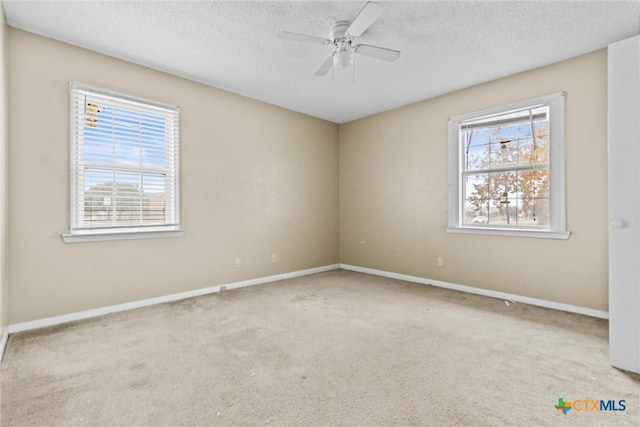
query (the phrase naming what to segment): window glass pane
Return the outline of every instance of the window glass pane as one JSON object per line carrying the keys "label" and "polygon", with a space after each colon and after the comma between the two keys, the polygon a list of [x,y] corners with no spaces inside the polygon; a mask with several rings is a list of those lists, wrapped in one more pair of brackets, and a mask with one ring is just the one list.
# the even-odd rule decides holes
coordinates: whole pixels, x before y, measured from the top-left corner
{"label": "window glass pane", "polygon": [[507,113],[478,121],[473,121],[461,125],[465,157],[464,161],[466,170],[481,170],[505,168],[548,162],[548,107],[541,107],[534,109],[521,111],[517,113]]}
{"label": "window glass pane", "polygon": [[95,170],[86,170],[85,175],[85,184],[84,201],[85,207],[83,227],[103,227],[141,225],[160,225],[165,223],[165,212],[166,208],[165,197],[165,174]]}
{"label": "window glass pane", "polygon": [[141,196],[141,182],[142,174],[135,172],[115,172],[114,194],[115,206],[114,208],[117,225],[139,225],[142,221]]}
{"label": "window glass pane", "polygon": [[549,172],[547,168],[542,170],[531,170],[470,174],[465,177],[464,187],[465,191],[465,208],[463,216],[463,224],[476,226],[484,224],[502,226],[513,226],[536,227],[549,226]]}
{"label": "window glass pane", "polygon": [[550,185],[548,168],[543,170],[521,171],[519,179],[523,197],[522,208],[523,224],[530,226],[549,226],[549,191]]}
{"label": "window glass pane", "polygon": [[509,172],[489,173],[488,178],[490,203],[489,218],[489,224],[494,225],[516,225],[515,209],[514,202],[518,196],[517,177],[517,172]]}
{"label": "window glass pane", "polygon": [[156,167],[162,169],[165,165],[165,117],[138,112],[131,110],[97,105],[98,111],[93,120],[87,120],[84,129],[84,160],[92,162],[115,163]]}
{"label": "window glass pane", "polygon": [[547,122],[534,123],[535,145],[533,160],[534,158],[533,162],[542,163],[549,163],[549,153],[550,149],[549,140],[549,124],[547,120]]}
{"label": "window glass pane", "polygon": [[81,227],[100,227],[111,226],[113,223],[113,202],[114,198],[113,187],[113,172],[101,170],[88,170],[85,172],[84,207],[84,224],[80,224]]}
{"label": "window glass pane", "polygon": [[165,223],[165,211],[166,207],[165,202],[165,176],[160,174],[143,174],[143,181],[142,186],[143,190],[142,205],[142,215],[143,219],[146,224],[161,224]]}
{"label": "window glass pane", "polygon": [[501,168],[518,165],[518,140],[513,136],[508,136],[501,133],[501,129],[497,129],[493,136],[493,140],[490,145],[491,153],[491,160],[488,167],[493,168]]}
{"label": "window glass pane", "polygon": [[102,108],[97,113],[92,121],[87,120],[83,132],[84,137],[83,144],[84,161],[109,163],[113,162],[113,147],[111,127],[107,124],[111,122],[111,110]]}
{"label": "window glass pane", "polygon": [[142,119],[144,126],[141,131],[141,136],[144,142],[142,146],[141,159],[141,164],[145,166],[150,166],[159,168],[163,168],[165,165],[165,118],[160,116],[152,116],[147,114],[143,114]]}
{"label": "window glass pane", "polygon": [[467,225],[484,224],[488,223],[488,217],[489,207],[491,200],[489,190],[489,178],[488,174],[476,174],[467,176],[464,184],[466,196],[465,201],[465,211],[463,217],[463,223]]}
{"label": "window glass pane", "polygon": [[463,132],[463,138],[466,155],[465,160],[465,170],[474,170],[485,169],[489,167],[491,154],[489,133],[488,129],[476,129]]}
{"label": "window glass pane", "polygon": [[465,183],[465,211],[464,224],[515,225],[517,220],[518,178],[517,172],[501,172],[467,175]]}
{"label": "window glass pane", "polygon": [[139,165],[140,163],[141,152],[140,123],[137,119],[138,113],[122,109],[114,109],[113,116],[114,120],[112,124],[113,140],[115,148],[115,163]]}

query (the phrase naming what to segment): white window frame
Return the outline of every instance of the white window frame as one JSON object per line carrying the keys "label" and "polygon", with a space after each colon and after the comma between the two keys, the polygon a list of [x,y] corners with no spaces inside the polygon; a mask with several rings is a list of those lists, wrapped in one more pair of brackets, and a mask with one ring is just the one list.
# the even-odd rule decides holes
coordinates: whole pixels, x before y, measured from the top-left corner
{"label": "white window frame", "polygon": [[[70,199],[69,232],[61,235],[65,243],[168,237],[178,237],[183,235],[184,231],[180,226],[179,143],[179,130],[180,110],[178,106],[161,103],[111,91],[76,82],[70,82]],[[167,139],[165,144],[172,144],[171,166],[166,166],[172,169],[171,178],[166,180],[165,185],[171,186],[170,190],[174,196],[167,201],[168,224],[149,226],[139,226],[86,228],[82,228],[84,209],[84,174],[85,162],[82,156],[84,120],[80,115],[77,97],[83,94],[94,95],[103,99],[112,100],[115,105],[137,111],[153,112],[173,119],[171,138]],[[117,171],[127,169],[138,172],[145,168],[115,163],[112,170]]]}
{"label": "white window frame", "polygon": [[[566,228],[565,128],[565,92],[553,94],[480,111],[473,112],[455,116],[449,119],[449,214],[447,232],[455,233],[557,239],[569,239],[570,233]],[[548,228],[519,228],[515,226],[486,226],[463,224],[465,194],[463,193],[464,153],[462,146],[460,127],[462,123],[483,117],[495,115],[515,110],[544,105],[549,106],[549,127],[550,149],[549,158],[550,192],[549,196],[550,212],[550,224]]]}

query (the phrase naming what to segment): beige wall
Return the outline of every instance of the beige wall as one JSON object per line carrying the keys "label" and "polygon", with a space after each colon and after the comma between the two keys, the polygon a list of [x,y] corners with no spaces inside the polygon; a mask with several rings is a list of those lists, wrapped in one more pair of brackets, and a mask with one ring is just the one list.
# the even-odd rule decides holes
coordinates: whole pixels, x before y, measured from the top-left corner
{"label": "beige wall", "polygon": [[[8,29],[9,116],[10,254],[10,324],[241,280],[338,263],[338,126],[333,124],[65,44],[15,29]],[[69,194],[69,84],[72,80],[181,106],[181,220],[186,233],[180,238],[64,244],[60,236],[68,230]],[[278,264],[271,264],[271,252],[278,253]],[[235,256],[241,256],[241,268],[234,268]]]}
{"label": "beige wall", "polygon": [[[8,280],[3,278],[2,319],[7,320],[7,282],[9,286],[9,324],[209,286],[340,262],[598,309],[607,310],[606,51],[601,51],[532,71],[502,79],[340,126],[11,28],[8,32],[9,122],[9,241],[11,264]],[[186,234],[181,238],[65,244],[59,236],[68,229],[69,194],[68,83],[73,80],[164,102],[178,104],[182,110],[181,215]],[[567,91],[567,213],[572,236],[567,241],[447,234],[447,119],[451,116],[561,91]],[[436,256],[444,256],[444,267],[436,267]],[[271,252],[278,252],[279,263],[271,264]],[[241,268],[233,267],[236,255],[242,258]]]}
{"label": "beige wall", "polygon": [[[607,74],[606,51],[602,50],[570,60],[467,89],[343,125],[340,129],[340,258],[342,263],[400,273],[607,311]],[[449,117],[553,93],[566,90],[567,202],[567,224],[573,235],[566,241],[489,236],[447,234],[448,184],[447,166],[448,156],[447,122]],[[444,267],[436,267],[437,256],[444,256]]]}
{"label": "beige wall", "polygon": [[9,267],[7,247],[8,232],[8,169],[7,165],[8,151],[7,126],[7,113],[6,90],[7,85],[6,72],[7,42],[7,29],[4,12],[4,10],[0,5],[0,338],[8,324],[8,265]]}

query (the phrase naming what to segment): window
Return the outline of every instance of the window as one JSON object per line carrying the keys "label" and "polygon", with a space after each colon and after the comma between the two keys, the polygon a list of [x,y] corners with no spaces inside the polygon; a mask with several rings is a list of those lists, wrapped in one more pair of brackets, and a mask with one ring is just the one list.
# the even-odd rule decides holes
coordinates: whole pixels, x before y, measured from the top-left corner
{"label": "window", "polygon": [[71,183],[70,231],[62,237],[68,242],[182,235],[179,224],[179,108],[114,93],[72,82],[71,89]]}
{"label": "window", "polygon": [[458,233],[488,234],[565,239],[570,236],[565,227],[564,128],[564,92],[502,107],[452,117],[449,122],[450,189],[449,200],[449,225],[446,231]]}

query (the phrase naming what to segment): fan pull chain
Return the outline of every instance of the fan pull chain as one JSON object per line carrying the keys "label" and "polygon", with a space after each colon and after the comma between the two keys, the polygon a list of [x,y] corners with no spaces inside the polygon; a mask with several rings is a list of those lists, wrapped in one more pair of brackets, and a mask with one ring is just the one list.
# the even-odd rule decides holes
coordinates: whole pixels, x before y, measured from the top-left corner
{"label": "fan pull chain", "polygon": [[[334,81],[334,70],[335,66],[332,60],[331,70],[332,76],[332,81]],[[332,56],[332,59],[335,54],[335,52]]]}

